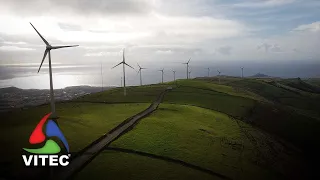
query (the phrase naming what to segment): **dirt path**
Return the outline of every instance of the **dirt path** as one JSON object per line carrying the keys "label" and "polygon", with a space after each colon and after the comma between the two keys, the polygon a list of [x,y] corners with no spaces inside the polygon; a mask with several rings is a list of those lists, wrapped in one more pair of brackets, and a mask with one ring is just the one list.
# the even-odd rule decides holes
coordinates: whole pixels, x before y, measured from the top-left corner
{"label": "dirt path", "polygon": [[166,92],[170,90],[169,88],[164,91],[158,96],[157,100],[152,103],[148,108],[141,112],[129,118],[123,122],[106,134],[95,141],[85,148],[74,157],[73,157],[68,166],[57,169],[54,171],[52,179],[67,179],[72,176],[90,162],[113,141],[120,137],[122,135],[127,132],[143,118],[151,113],[156,110],[158,106],[161,102]]}

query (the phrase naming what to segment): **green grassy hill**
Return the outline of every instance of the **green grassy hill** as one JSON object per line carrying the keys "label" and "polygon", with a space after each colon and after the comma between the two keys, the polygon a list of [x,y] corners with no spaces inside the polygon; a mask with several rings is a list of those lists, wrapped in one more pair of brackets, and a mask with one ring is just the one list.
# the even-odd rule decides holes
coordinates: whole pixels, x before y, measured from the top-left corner
{"label": "green grassy hill", "polygon": [[[129,117],[143,110],[155,100],[160,93],[170,86],[174,89],[167,92],[162,103],[157,110],[148,117],[142,120],[135,128],[112,143],[77,175],[75,179],[173,179],[220,179],[224,177],[235,179],[302,179],[313,174],[312,163],[317,159],[320,148],[320,116],[319,112],[320,106],[319,93],[306,91],[305,84],[299,83],[297,88],[284,80],[264,79],[245,79],[230,77],[221,77],[219,85],[217,78],[202,78],[191,80],[179,80],[175,82],[137,87],[127,87],[128,96],[124,97],[122,87],[81,97],[70,102],[57,104],[57,112],[61,117],[58,122],[70,145],[71,151],[75,153]],[[1,154],[6,155],[1,160],[1,173],[13,177],[15,170],[21,168],[21,155],[23,147],[29,147],[28,140],[30,134],[42,116],[49,112],[49,106],[40,106],[25,110],[3,113],[1,122],[1,143],[7,147]]]}

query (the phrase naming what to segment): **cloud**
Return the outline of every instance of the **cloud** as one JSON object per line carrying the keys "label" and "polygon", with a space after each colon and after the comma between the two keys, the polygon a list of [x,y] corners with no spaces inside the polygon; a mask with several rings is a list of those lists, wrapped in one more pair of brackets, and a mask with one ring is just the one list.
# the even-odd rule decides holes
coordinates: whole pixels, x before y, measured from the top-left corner
{"label": "cloud", "polygon": [[169,55],[173,54],[173,51],[171,50],[157,50],[156,53],[159,54]]}
{"label": "cloud", "polygon": [[120,52],[89,52],[87,53],[83,56],[91,57],[95,57],[110,56],[120,56]]}
{"label": "cloud", "polygon": [[0,49],[0,51],[33,51],[36,49],[31,48],[27,48],[15,46],[1,46]]}
{"label": "cloud", "polygon": [[303,31],[314,32],[320,32],[320,21],[316,21],[318,22],[314,22],[310,24],[306,24],[298,26],[297,28],[293,29],[293,33],[295,31],[305,32]]}
{"label": "cloud", "polygon": [[[42,57],[45,46],[28,22],[31,21],[44,37],[53,45],[79,44],[80,48],[66,49],[53,52],[54,62],[67,63],[98,63],[102,60],[114,65],[121,57],[120,49],[133,45],[127,49],[128,59],[130,63],[138,61],[144,64],[152,63],[156,66],[163,64],[170,66],[177,64],[192,57],[199,64],[211,61],[225,63],[247,60],[252,62],[256,61],[277,60],[285,62],[304,60],[308,58],[307,56],[319,57],[320,36],[314,23],[308,24],[318,17],[318,11],[313,11],[308,3],[300,1],[268,0],[228,1],[187,0],[182,3],[177,0],[168,1],[164,0],[112,0],[108,1],[96,0],[78,0],[64,1],[60,0],[8,1],[0,0],[0,20],[2,24],[0,31],[0,46],[15,46],[19,48],[36,49],[35,53],[1,50],[1,63],[38,62]],[[266,43],[258,44],[264,39],[268,39]],[[297,10],[293,9],[301,4],[301,9]],[[296,20],[288,22],[288,17]],[[269,16],[268,20],[260,20]],[[234,5],[236,2],[244,2],[239,4]],[[300,51],[293,51],[294,47]]]}
{"label": "cloud", "polygon": [[276,52],[274,53],[283,52],[283,51],[279,46],[278,44],[277,44],[275,44],[271,46],[269,50],[271,52]]}
{"label": "cloud", "polygon": [[24,42],[20,42],[22,41],[16,42],[4,41],[1,43],[11,45],[25,45],[28,43]]}
{"label": "cloud", "polygon": [[278,44],[274,43],[276,44],[263,43],[262,44],[257,46],[257,48],[258,50],[263,49],[266,51],[264,52],[271,52],[276,53],[283,52],[283,51]]}
{"label": "cloud", "polygon": [[20,14],[31,15],[61,15],[72,12],[76,14],[93,15],[98,15],[102,14],[107,15],[137,14],[141,14],[148,13],[152,8],[152,1],[148,0],[114,0],[110,1],[100,0],[67,0],[69,1],[61,0],[35,0],[31,1],[15,0],[5,1],[7,0],[0,0],[0,4],[2,4],[2,6],[6,6],[9,11],[16,12]]}
{"label": "cloud", "polygon": [[231,50],[234,49],[230,46],[223,46],[219,47],[216,51],[221,54],[224,55],[230,55],[231,54]]}
{"label": "cloud", "polygon": [[61,23],[58,23],[58,25],[62,30],[69,31],[80,31],[82,30],[81,26],[72,24],[63,23],[59,22]]}
{"label": "cloud", "polygon": [[250,0],[243,3],[239,3],[233,4],[234,7],[251,8],[261,8],[272,7],[281,6],[289,4],[296,2],[296,0]]}

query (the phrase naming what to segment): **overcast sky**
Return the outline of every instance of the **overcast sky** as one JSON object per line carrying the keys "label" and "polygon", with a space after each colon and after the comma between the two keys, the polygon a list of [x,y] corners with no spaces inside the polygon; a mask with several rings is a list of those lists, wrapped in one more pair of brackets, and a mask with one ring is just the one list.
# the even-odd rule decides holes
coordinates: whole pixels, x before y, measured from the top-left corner
{"label": "overcast sky", "polygon": [[[135,66],[138,61],[143,66],[158,68],[174,68],[191,57],[194,68],[225,66],[229,65],[254,64],[318,64],[320,55],[320,0],[314,0],[211,0],[56,0],[0,0],[0,66],[16,64],[24,65],[39,64],[43,55],[44,44],[29,24],[30,21],[46,39],[53,45],[60,45],[79,44],[79,47],[52,51],[53,64],[98,64],[102,61],[105,67],[110,67],[121,60],[121,49],[127,47],[127,62]],[[315,71],[312,75],[319,75]]]}

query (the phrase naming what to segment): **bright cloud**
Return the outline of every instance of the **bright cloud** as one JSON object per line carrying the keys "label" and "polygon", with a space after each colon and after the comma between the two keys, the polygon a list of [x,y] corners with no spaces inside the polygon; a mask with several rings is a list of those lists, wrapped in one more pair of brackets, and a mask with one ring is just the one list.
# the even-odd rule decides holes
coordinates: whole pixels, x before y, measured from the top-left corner
{"label": "bright cloud", "polygon": [[0,46],[0,51],[34,51],[35,49],[30,48],[26,48],[14,46]]}
{"label": "bright cloud", "polygon": [[294,29],[293,31],[305,31],[316,32],[320,32],[320,21],[316,21],[318,22],[314,22],[310,24],[307,24],[301,25]]}

